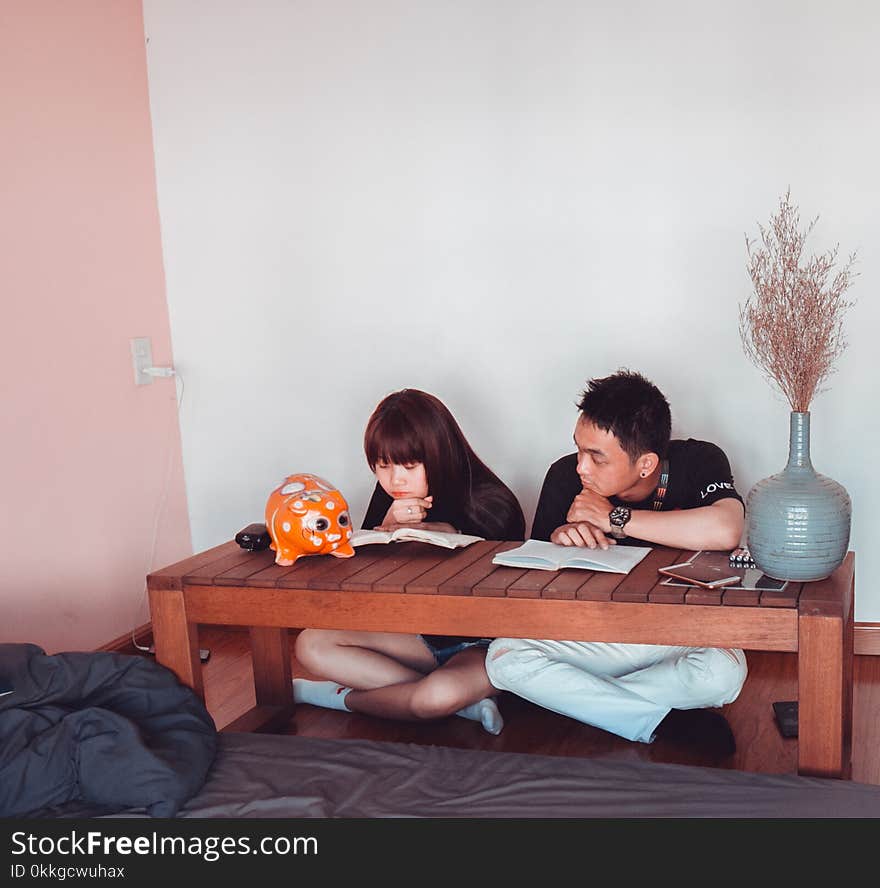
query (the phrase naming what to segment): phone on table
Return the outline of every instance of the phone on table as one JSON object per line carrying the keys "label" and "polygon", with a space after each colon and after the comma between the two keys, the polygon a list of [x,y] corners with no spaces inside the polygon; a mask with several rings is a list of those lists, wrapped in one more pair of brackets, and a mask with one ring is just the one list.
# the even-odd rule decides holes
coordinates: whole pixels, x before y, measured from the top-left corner
{"label": "phone on table", "polygon": [[742,574],[720,565],[702,563],[691,561],[659,568],[658,573],[692,584],[711,589],[737,584],[742,580]]}

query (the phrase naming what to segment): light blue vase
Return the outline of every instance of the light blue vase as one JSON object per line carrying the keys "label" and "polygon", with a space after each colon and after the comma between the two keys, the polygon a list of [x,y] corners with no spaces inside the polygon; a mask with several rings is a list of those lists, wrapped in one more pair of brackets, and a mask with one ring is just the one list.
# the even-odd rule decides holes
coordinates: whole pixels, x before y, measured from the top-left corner
{"label": "light blue vase", "polygon": [[758,482],[749,493],[746,506],[748,526],[748,547],[757,566],[770,577],[796,581],[811,581],[827,578],[843,560],[848,550],[851,521],[851,500],[845,488],[833,480],[814,471],[810,458],[810,412],[791,412],[790,417],[790,441],[788,462],[783,471]]}

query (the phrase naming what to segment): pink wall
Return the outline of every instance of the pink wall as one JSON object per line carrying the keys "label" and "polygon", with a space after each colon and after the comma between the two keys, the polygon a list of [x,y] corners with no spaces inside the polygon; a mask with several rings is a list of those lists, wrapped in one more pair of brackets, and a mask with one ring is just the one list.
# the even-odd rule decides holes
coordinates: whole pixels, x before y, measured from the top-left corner
{"label": "pink wall", "polygon": [[2,301],[0,460],[3,481],[0,510],[0,641],[30,641],[50,651],[93,649],[148,621],[143,579],[149,569],[157,512],[161,504],[153,567],[179,559],[191,551],[183,478],[174,380],[160,379],[141,387],[134,386],[129,339],[138,336],[152,337],[154,364],[172,363],[156,193],[141,0],[4,0],[0,8],[0,286]]}

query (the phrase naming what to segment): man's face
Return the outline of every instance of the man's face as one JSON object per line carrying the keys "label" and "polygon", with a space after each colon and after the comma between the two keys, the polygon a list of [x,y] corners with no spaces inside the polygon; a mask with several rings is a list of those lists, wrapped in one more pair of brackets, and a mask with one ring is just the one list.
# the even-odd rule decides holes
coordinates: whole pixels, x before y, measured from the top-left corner
{"label": "man's face", "polygon": [[574,439],[578,453],[577,469],[583,488],[591,490],[607,498],[626,492],[641,480],[637,464],[632,462],[612,433],[601,429],[581,415],[576,425]]}

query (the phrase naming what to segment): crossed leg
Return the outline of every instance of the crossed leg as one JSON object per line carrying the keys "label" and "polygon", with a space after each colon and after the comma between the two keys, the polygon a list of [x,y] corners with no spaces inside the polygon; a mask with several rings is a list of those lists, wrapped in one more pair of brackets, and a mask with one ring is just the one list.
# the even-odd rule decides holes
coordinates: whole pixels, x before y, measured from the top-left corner
{"label": "crossed leg", "polygon": [[480,721],[490,733],[499,733],[503,722],[494,704],[486,699],[499,693],[489,681],[485,666],[485,647],[467,648],[457,653],[441,666],[437,666],[434,656],[419,636],[396,633],[381,633],[335,630],[304,630],[297,639],[296,657],[307,669],[351,689],[344,694],[344,708],[367,715],[410,721],[438,719],[454,714]]}

